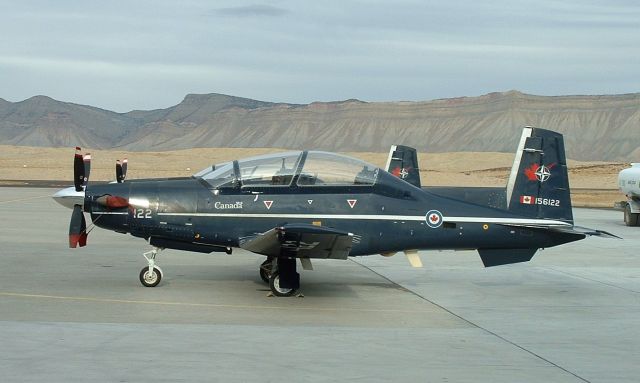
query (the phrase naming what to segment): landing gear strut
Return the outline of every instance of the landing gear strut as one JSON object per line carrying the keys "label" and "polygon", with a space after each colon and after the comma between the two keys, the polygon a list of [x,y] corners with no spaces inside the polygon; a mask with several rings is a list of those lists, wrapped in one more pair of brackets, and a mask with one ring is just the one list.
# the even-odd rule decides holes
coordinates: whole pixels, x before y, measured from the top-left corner
{"label": "landing gear strut", "polygon": [[144,253],[143,255],[148,262],[148,266],[143,268],[142,269],[139,276],[141,282],[143,286],[148,287],[153,287],[157,286],[160,282],[163,275],[162,271],[159,267],[155,265],[155,260],[161,248],[154,247],[153,249],[149,251]]}

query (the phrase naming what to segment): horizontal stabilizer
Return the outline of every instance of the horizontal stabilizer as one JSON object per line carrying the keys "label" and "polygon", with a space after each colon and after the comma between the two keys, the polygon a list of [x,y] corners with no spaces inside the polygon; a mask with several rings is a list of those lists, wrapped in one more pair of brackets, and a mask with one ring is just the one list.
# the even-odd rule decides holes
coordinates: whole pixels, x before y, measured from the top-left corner
{"label": "horizontal stabilizer", "polygon": [[553,231],[566,233],[577,234],[581,234],[587,236],[599,236],[604,238],[608,238],[623,239],[620,237],[605,231],[578,226],[574,226],[570,228],[553,228]]}
{"label": "horizontal stabilizer", "polygon": [[495,266],[530,261],[534,254],[536,253],[537,249],[533,248],[533,249],[526,248],[524,249],[478,249],[479,254],[485,267]]}

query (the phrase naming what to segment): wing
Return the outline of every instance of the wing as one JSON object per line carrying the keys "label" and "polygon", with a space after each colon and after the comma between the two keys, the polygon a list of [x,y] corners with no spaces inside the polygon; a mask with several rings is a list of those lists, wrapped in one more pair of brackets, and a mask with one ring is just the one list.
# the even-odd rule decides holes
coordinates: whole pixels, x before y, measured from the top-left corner
{"label": "wing", "polygon": [[326,227],[307,224],[288,224],[243,240],[240,244],[240,248],[256,253],[274,257],[285,256],[300,258],[319,258],[346,259],[352,247],[352,233]]}

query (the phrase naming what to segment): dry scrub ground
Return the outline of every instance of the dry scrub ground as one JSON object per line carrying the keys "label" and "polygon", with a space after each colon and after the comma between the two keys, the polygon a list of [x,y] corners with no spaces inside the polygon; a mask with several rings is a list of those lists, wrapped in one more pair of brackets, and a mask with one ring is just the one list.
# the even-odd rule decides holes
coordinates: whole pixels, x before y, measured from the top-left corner
{"label": "dry scrub ground", "polygon": [[[128,178],[174,177],[190,175],[213,164],[244,157],[280,151],[279,149],[210,148],[160,152],[134,152],[88,149],[92,156],[91,179],[105,181],[115,179],[115,160],[127,157],[129,161]],[[459,153],[439,153],[419,154],[421,177],[425,186],[504,186],[508,177],[514,154],[486,152],[461,152]],[[0,184],[8,185],[17,183],[10,181],[37,180],[69,180],[70,185],[72,179],[74,150],[70,148],[49,148],[6,146],[0,145]],[[569,161],[570,182],[572,189],[573,206],[612,207],[614,202],[623,200],[624,196],[617,190],[617,174],[622,169],[628,167],[628,163],[587,162]],[[360,152],[348,154],[382,167],[386,164],[387,153],[368,153]]]}

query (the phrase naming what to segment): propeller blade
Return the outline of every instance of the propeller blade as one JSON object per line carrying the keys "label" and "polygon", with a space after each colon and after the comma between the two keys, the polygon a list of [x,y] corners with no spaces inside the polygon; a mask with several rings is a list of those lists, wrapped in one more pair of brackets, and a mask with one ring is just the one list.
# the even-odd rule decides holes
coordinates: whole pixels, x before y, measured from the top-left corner
{"label": "propeller blade", "polygon": [[80,205],[74,205],[69,228],[69,248],[75,248],[79,245],[81,247],[85,246],[87,240],[86,223],[82,209]]}
{"label": "propeller blade", "polygon": [[127,175],[128,159],[126,158],[124,158],[122,162],[122,178],[123,182],[125,180]]}
{"label": "propeller blade", "polygon": [[87,185],[90,175],[91,161],[91,157],[90,153],[86,153],[83,157],[84,170],[84,174],[83,181],[82,185],[85,186]]}
{"label": "propeller blade", "polygon": [[82,186],[84,182],[85,176],[85,168],[83,158],[80,147],[76,147],[74,159],[74,184],[75,188],[78,192],[83,190]]}
{"label": "propeller blade", "polygon": [[117,196],[105,195],[97,198],[95,201],[97,203],[108,208],[113,209],[128,207],[129,203],[127,199],[123,197]]}
{"label": "propeller blade", "polygon": [[117,160],[116,163],[116,179],[117,183],[122,183],[124,180],[123,168],[121,160]]}

